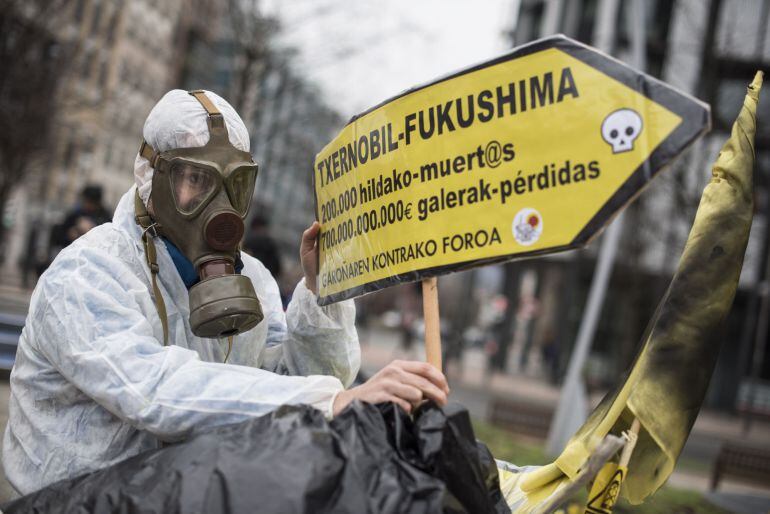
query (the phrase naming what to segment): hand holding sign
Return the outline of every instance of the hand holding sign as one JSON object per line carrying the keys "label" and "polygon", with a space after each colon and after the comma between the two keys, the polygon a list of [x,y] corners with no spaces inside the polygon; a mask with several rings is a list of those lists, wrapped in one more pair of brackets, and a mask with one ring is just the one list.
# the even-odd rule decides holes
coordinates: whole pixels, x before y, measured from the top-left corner
{"label": "hand holding sign", "polygon": [[320,230],[320,225],[316,220],[310,227],[303,232],[300,245],[300,260],[304,275],[306,287],[315,294],[318,294],[317,282],[318,266],[318,248],[317,237]]}

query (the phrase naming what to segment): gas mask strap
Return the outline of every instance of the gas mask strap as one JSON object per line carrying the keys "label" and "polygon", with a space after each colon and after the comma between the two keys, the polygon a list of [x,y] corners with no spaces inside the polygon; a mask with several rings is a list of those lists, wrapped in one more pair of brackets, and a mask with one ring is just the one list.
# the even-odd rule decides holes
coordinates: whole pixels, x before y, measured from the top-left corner
{"label": "gas mask strap", "polygon": [[192,96],[198,101],[207,113],[207,123],[211,136],[217,135],[220,137],[224,136],[225,140],[227,140],[227,130],[224,119],[222,114],[212,101],[208,98],[203,90],[193,90],[188,92]]}
{"label": "gas mask strap", "polygon": [[188,92],[200,102],[202,106],[207,112],[209,116],[213,116],[217,115],[221,116],[221,113],[218,109],[209,98],[208,98],[203,90],[192,90]]}
{"label": "gas mask strap", "polygon": [[152,147],[143,139],[139,151],[139,155],[149,161],[151,167],[154,169],[156,165],[156,159],[158,155]]}
{"label": "gas mask strap", "polygon": [[164,300],[157,283],[157,275],[159,271],[159,267],[157,263],[157,253],[153,238],[157,234],[156,230],[157,224],[153,221],[146,208],[137,191],[135,195],[135,219],[142,229],[142,241],[144,245],[146,260],[151,272],[151,277],[156,307],[162,325],[163,333],[163,343],[165,347],[168,343],[168,325],[167,314]]}
{"label": "gas mask strap", "polygon": [[228,348],[223,362],[226,364],[232,350],[233,336],[228,336]]}

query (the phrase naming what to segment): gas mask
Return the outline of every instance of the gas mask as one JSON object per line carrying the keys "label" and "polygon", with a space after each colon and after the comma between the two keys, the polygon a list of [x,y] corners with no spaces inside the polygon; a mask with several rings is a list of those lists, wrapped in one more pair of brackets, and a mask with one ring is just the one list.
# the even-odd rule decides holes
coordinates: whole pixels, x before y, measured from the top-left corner
{"label": "gas mask", "polygon": [[[205,146],[156,152],[143,140],[139,154],[148,159],[153,169],[151,201],[154,215],[150,217],[137,193],[136,220],[142,226],[146,253],[152,273],[156,299],[160,312],[162,299],[155,281],[157,270],[154,245],[151,236],[161,235],[175,245],[197,270],[200,281],[189,289],[190,322],[193,333],[200,337],[214,338],[232,336],[252,328],[263,320],[261,306],[250,279],[235,272],[235,264],[239,257],[239,244],[244,232],[244,220],[249,208],[258,169],[249,153],[237,149],[230,143],[224,117],[203,91],[190,91],[207,112],[207,121],[210,137]],[[160,315],[164,324],[164,339],[168,339],[164,306]]]}

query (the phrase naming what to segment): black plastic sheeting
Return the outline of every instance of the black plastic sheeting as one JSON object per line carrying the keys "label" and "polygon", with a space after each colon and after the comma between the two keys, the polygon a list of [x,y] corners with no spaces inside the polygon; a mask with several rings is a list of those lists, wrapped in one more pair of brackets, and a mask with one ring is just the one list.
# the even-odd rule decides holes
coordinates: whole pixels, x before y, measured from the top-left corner
{"label": "black plastic sheeting", "polygon": [[2,506],[4,513],[185,513],[353,513],[511,513],[500,492],[496,465],[487,447],[475,440],[467,410],[454,403],[442,409],[427,402],[411,417],[393,404],[373,405],[355,402],[329,423],[320,411],[304,406],[284,406],[269,415],[194,436],[187,442],[147,452],[110,467],[74,479],[62,481]]}

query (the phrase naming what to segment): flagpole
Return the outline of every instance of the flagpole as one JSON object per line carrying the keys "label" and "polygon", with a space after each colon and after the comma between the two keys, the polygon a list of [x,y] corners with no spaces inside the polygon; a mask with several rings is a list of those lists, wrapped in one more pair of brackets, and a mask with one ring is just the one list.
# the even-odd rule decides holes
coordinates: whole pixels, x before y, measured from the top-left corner
{"label": "flagpole", "polygon": [[426,358],[427,362],[440,371],[442,370],[442,358],[439,307],[438,300],[437,277],[431,277],[422,280],[423,306]]}
{"label": "flagpole", "polygon": [[627,468],[638,439],[638,435],[641,427],[640,421],[635,417],[629,430],[630,431],[624,433],[628,439],[619,459],[619,467],[623,467]]}

